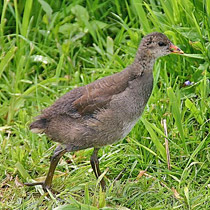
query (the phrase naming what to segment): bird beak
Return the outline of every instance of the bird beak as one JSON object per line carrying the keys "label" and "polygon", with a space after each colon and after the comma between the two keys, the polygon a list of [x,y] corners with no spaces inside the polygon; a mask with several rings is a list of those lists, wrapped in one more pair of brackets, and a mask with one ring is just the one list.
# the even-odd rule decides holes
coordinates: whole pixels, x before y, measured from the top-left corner
{"label": "bird beak", "polygon": [[184,54],[184,52],[179,48],[171,43],[169,48],[171,52],[171,53],[176,54]]}

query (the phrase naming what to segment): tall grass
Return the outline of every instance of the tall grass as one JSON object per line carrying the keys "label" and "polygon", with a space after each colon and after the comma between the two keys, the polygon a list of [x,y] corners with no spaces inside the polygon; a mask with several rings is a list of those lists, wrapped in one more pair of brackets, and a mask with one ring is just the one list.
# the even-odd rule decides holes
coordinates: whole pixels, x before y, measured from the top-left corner
{"label": "tall grass", "polygon": [[[1,106],[0,119],[0,205],[2,209],[52,209],[56,207],[64,209],[63,205],[70,209],[96,209],[100,208],[117,209],[127,208],[133,209],[210,209],[209,176],[209,170],[210,154],[209,150],[210,110],[209,60],[210,56],[210,1],[176,0],[161,1],[145,0],[102,1],[96,0],[57,1],[45,0],[33,1],[29,0],[17,1],[11,1],[3,0],[0,6],[1,13],[0,26],[0,102]],[[55,99],[75,87],[87,84],[97,79],[120,71],[133,61],[139,42],[144,35],[154,31],[163,32],[177,45],[185,52],[184,56],[171,55],[157,60],[154,70],[154,91],[140,121],[126,138],[115,145],[104,147],[100,152],[101,169],[106,172],[107,190],[106,195],[100,191],[89,164],[91,149],[66,154],[57,168],[53,187],[60,192],[58,200],[40,193],[40,189],[29,188],[22,185],[29,177],[43,180],[49,165],[49,158],[56,145],[44,136],[32,134],[28,129],[28,125],[41,109],[52,104]],[[171,170],[168,170],[164,148],[164,141],[165,135],[162,120],[166,119],[171,160]]]}

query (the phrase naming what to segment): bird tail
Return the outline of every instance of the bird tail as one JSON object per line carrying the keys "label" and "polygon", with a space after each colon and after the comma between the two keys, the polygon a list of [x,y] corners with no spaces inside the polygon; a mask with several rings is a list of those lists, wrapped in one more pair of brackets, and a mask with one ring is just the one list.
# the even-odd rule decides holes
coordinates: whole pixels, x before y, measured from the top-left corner
{"label": "bird tail", "polygon": [[44,118],[38,118],[38,119],[31,123],[29,129],[30,127],[30,130],[34,133],[43,133],[47,127],[48,123],[48,120]]}

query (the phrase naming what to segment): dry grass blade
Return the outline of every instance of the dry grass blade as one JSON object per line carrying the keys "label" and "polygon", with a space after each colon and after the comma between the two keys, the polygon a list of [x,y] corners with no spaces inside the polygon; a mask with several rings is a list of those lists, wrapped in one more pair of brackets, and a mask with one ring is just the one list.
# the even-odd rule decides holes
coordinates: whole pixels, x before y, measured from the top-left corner
{"label": "dry grass blade", "polygon": [[166,137],[165,138],[165,146],[167,158],[167,161],[168,169],[171,170],[170,158],[169,143],[167,137],[168,139],[168,133],[167,128],[166,119],[163,119],[162,122],[164,128],[164,132]]}

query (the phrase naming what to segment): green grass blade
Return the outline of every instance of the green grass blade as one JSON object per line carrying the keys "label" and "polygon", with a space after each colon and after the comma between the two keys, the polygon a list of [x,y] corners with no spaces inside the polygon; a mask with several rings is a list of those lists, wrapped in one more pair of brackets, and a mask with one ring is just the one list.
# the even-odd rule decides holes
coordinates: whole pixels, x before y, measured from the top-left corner
{"label": "green grass blade", "polygon": [[132,2],[133,6],[136,11],[137,15],[139,19],[139,21],[142,27],[144,35],[145,34],[146,34],[152,31],[151,30],[150,24],[148,20],[147,15],[143,7],[143,1],[141,0],[132,0]]}
{"label": "green grass blade", "polygon": [[4,0],[2,12],[1,10],[1,17],[0,32],[0,36],[1,46],[4,46],[4,37],[3,39],[4,35],[4,28],[6,21],[5,16],[7,8],[9,2],[8,0]]}
{"label": "green grass blade", "polygon": [[26,180],[31,179],[30,175],[28,173],[24,168],[22,164],[19,162],[17,162],[16,165],[15,165],[18,170],[23,178]]}
{"label": "green grass blade", "polygon": [[44,10],[48,17],[49,18],[51,19],[53,10],[52,9],[48,3],[46,1],[42,0],[38,0],[41,5],[43,10]]}
{"label": "green grass blade", "polygon": [[198,22],[197,22],[196,18],[192,12],[191,15],[193,19],[195,26],[196,29],[198,33],[201,38],[202,41],[202,34],[201,29]]}
{"label": "green grass blade", "polygon": [[33,0],[26,0],[24,11],[22,23],[22,27],[21,32],[22,36],[26,37],[28,29],[29,22],[31,10],[32,6]]}
{"label": "green grass blade", "polygon": [[202,148],[204,144],[206,141],[207,139],[208,141],[209,133],[200,143],[197,147],[193,152],[190,157],[186,167],[188,167],[189,166],[191,161],[198,153]]}
{"label": "green grass blade", "polygon": [[205,122],[204,121],[201,116],[200,113],[200,112],[192,102],[188,99],[186,99],[185,101],[185,105],[191,112],[193,116],[194,114],[195,119],[200,123],[198,124],[202,124],[201,125]]}
{"label": "green grass blade", "polygon": [[62,67],[63,67],[64,60],[64,56],[66,55],[62,54],[60,58],[59,62],[56,69],[56,78],[58,79],[60,76]]}
{"label": "green grass blade", "polygon": [[[157,31],[161,31],[160,23],[157,17],[154,12],[146,2],[144,2],[145,7],[146,7],[149,12],[151,16],[150,18],[152,22],[155,27],[156,32]],[[163,25],[162,28],[163,30]]]}
{"label": "green grass blade", "polygon": [[205,56],[201,54],[184,54],[181,56],[189,57],[190,58],[203,59],[204,61],[205,57]]}
{"label": "green grass blade", "polygon": [[16,44],[19,48],[19,36],[18,38],[19,30],[19,24],[21,24],[19,20],[18,6],[17,1],[18,0],[14,0],[15,13],[16,27]]}
{"label": "green grass blade", "polygon": [[113,55],[114,51],[114,43],[112,38],[108,36],[107,39],[107,53],[111,55]]}
{"label": "green grass blade", "polygon": [[142,118],[141,119],[141,120],[145,126],[148,132],[150,133],[151,139],[155,145],[157,150],[159,151],[164,160],[166,160],[166,154],[165,150],[163,146],[159,140],[159,139],[152,128],[152,127],[148,121],[146,119]]}
{"label": "green grass blade", "polygon": [[185,168],[182,173],[181,178],[182,180],[184,176],[185,178],[185,176],[188,172],[188,167],[189,167],[192,160],[193,158],[194,160],[194,158],[199,152],[202,148],[204,144],[206,141],[207,140],[208,140],[209,135],[207,135],[194,150],[189,159],[185,167]]}
{"label": "green grass blade", "polygon": [[141,147],[149,152],[153,155],[159,157],[157,158],[161,158],[161,157],[157,155],[154,151],[147,147],[142,144],[141,144],[137,141],[133,139],[131,139],[132,141],[140,147]]}
{"label": "green grass blade", "polygon": [[170,102],[172,109],[172,113],[176,123],[176,125],[178,129],[181,139],[183,142],[185,150],[187,153],[187,148],[186,146],[184,133],[182,123],[181,116],[180,105],[177,99],[177,97],[173,91],[173,90],[171,87],[167,89],[167,93],[170,100]]}
{"label": "green grass blade", "polygon": [[85,185],[84,199],[84,203],[89,205],[90,198],[89,195],[88,184]]}
{"label": "green grass blade", "polygon": [[14,45],[6,54],[3,58],[0,63],[0,79],[1,77],[1,76],[3,72],[11,60],[14,56],[17,49],[16,45],[15,47]]}
{"label": "green grass blade", "polygon": [[175,24],[175,20],[174,19],[172,5],[169,3],[172,1],[168,1],[160,0],[162,8],[164,11],[166,17],[165,19],[171,24]]}

